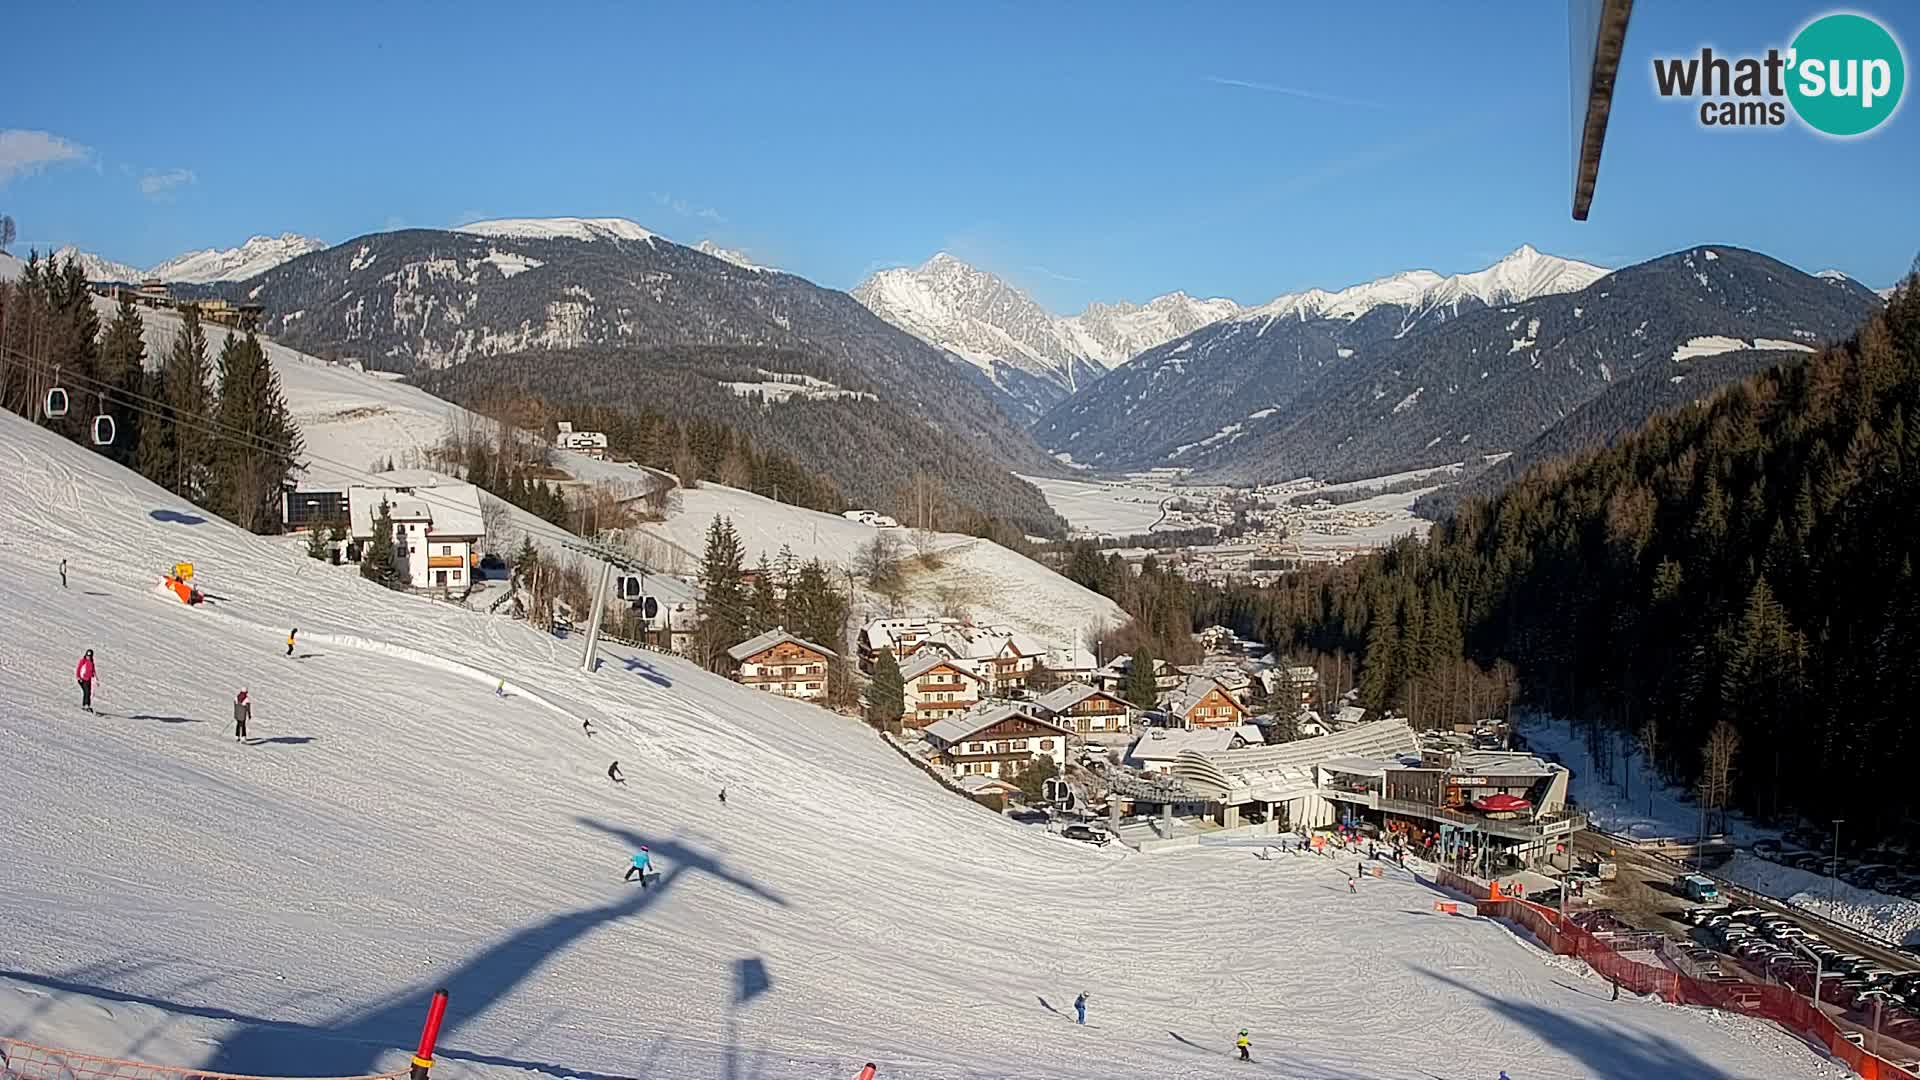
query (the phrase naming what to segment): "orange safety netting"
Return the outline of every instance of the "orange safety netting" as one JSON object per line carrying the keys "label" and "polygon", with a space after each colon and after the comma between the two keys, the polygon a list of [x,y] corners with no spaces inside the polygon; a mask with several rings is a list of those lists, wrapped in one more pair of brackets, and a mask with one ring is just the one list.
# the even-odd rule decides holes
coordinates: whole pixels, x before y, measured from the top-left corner
{"label": "orange safety netting", "polygon": [[[0,1037],[0,1080],[271,1080],[266,1078],[179,1067],[150,1064],[88,1054]],[[401,1080],[409,1073],[397,1072],[361,1078],[335,1078],[339,1080]]]}

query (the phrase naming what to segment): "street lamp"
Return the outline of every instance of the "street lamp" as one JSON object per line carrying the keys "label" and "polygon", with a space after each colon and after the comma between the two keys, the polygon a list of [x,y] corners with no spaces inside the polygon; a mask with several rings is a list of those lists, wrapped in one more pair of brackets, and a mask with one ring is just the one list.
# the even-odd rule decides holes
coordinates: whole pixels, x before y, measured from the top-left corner
{"label": "street lamp", "polygon": [[1796,940],[1789,940],[1792,946],[1813,960],[1816,966],[1815,977],[1811,985],[1811,997],[1816,1012],[1820,1011],[1820,1004],[1824,971],[1824,964],[1819,954],[1813,952],[1803,942]]}
{"label": "street lamp", "polygon": [[1833,819],[1834,836],[1832,860],[1830,866],[1830,876],[1829,897],[1830,903],[1836,902],[1838,875],[1837,869],[1840,826],[1844,823],[1844,819]]}

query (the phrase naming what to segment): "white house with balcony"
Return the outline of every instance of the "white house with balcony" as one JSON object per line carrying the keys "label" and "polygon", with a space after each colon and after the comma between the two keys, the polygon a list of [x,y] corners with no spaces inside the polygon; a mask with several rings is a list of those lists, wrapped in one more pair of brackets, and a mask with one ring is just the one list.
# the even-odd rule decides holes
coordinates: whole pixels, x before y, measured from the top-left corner
{"label": "white house with balcony", "polygon": [[557,449],[569,451],[593,458],[602,459],[606,457],[608,449],[608,438],[605,433],[593,431],[576,431],[570,421],[558,421],[554,445]]}
{"label": "white house with balcony", "polygon": [[464,595],[471,589],[478,558],[476,547],[486,534],[478,489],[474,485],[425,471],[411,470],[382,474],[378,484],[352,485],[348,491],[350,534],[355,548],[365,556],[383,505],[392,524],[394,568],[407,574],[411,589]]}

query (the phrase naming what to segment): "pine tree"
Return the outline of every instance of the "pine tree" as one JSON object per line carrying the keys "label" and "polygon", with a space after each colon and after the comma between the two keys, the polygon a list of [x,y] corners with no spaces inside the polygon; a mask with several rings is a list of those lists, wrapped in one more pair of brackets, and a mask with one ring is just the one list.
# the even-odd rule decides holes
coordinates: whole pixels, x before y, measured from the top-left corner
{"label": "pine tree", "polygon": [[100,351],[99,378],[106,388],[101,411],[113,419],[114,439],[110,446],[98,448],[101,453],[124,465],[134,466],[139,459],[143,416],[131,407],[147,390],[143,318],[130,300],[123,296],[101,342]]}
{"label": "pine tree", "polygon": [[405,589],[410,583],[410,574],[403,568],[396,565],[395,539],[390,505],[383,499],[372,527],[372,535],[362,555],[361,566],[362,576],[392,589]]}
{"label": "pine tree", "polygon": [[309,557],[321,561],[327,561],[329,548],[326,531],[316,524],[309,528],[306,551]]}
{"label": "pine tree", "polygon": [[720,670],[726,659],[726,650],[750,635],[744,631],[749,618],[741,584],[744,553],[736,530],[729,518],[717,514],[709,525],[705,552],[699,577],[702,621],[698,637],[700,652],[698,659],[711,670]]}
{"label": "pine tree", "polygon": [[891,650],[882,650],[874,660],[873,671],[867,687],[867,721],[876,727],[896,732],[904,712],[904,686],[900,669]]}
{"label": "pine tree", "polygon": [[1156,660],[1150,650],[1143,646],[1136,649],[1132,655],[1124,689],[1124,698],[1136,707],[1144,710],[1156,708],[1159,698],[1155,675]]}
{"label": "pine tree", "polygon": [[144,431],[139,453],[142,473],[188,501],[201,502],[206,496],[210,478],[208,464],[212,442],[208,427],[211,412],[209,386],[211,373],[205,337],[193,306],[181,308],[181,325],[166,359],[158,387],[162,418]]}
{"label": "pine tree", "polygon": [[280,522],[276,508],[303,443],[281,392],[278,380],[255,334],[249,332],[243,337],[227,334],[218,361],[219,389],[215,420],[219,435],[213,446],[211,509],[253,532],[277,531]]}
{"label": "pine tree", "polygon": [[752,636],[766,631],[781,623],[782,615],[776,594],[773,568],[764,552],[758,562],[748,604],[748,625],[744,628],[746,636]]}

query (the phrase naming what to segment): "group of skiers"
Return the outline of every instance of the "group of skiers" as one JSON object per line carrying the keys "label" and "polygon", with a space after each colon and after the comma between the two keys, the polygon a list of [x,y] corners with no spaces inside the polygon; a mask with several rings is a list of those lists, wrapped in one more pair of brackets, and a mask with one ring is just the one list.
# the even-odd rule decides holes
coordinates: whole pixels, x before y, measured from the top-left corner
{"label": "group of skiers", "polygon": [[[81,708],[88,713],[94,713],[92,698],[98,675],[94,650],[88,648],[76,664],[75,675],[81,694]],[[248,735],[248,725],[252,715],[252,704],[247,690],[243,688],[238,691],[232,707],[234,724],[233,734],[236,741],[243,741]]]}

